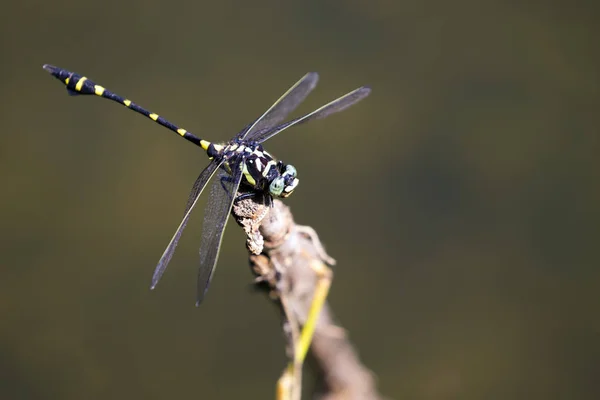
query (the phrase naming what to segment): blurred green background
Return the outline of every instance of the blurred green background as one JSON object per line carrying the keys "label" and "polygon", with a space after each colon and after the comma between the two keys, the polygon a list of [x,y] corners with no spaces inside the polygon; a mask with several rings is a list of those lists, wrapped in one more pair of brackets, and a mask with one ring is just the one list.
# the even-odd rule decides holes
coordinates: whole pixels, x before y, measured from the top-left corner
{"label": "blurred green background", "polygon": [[229,227],[213,285],[202,308],[193,307],[202,207],[197,211],[161,284],[154,293],[148,290],[152,270],[180,220],[190,186],[207,161],[202,151],[148,120],[107,101],[88,97],[68,97],[62,85],[40,68],[46,62],[80,73],[210,140],[226,140],[258,115],[308,70],[321,73],[320,85],[298,112],[308,111],[360,85],[371,84],[372,96],[346,112],[286,132],[268,142],[269,151],[299,168],[300,187],[288,201],[299,223],[313,226],[338,263],[330,303],[385,395],[397,399],[596,399],[600,390],[600,281],[598,243],[600,237],[598,9],[593,2],[429,1],[124,1],[7,1],[0,16],[2,124],[0,139],[1,218],[0,341],[0,399],[259,399],[272,398],[273,384],[285,363],[278,314],[262,295],[252,293],[243,235],[233,223]]}

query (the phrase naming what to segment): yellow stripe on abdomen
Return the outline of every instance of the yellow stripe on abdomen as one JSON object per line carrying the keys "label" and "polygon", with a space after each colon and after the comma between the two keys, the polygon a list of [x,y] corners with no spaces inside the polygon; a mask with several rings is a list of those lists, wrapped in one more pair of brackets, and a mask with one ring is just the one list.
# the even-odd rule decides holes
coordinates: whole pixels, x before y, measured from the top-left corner
{"label": "yellow stripe on abdomen", "polygon": [[87,79],[86,77],[81,77],[77,83],[75,87],[76,92],[77,91],[81,91],[82,88],[84,83]]}

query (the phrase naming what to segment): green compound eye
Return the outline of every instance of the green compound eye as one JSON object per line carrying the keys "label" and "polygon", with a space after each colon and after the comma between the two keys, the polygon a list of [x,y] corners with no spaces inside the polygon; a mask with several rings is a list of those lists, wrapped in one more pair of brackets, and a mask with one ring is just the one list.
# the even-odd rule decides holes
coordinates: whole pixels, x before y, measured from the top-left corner
{"label": "green compound eye", "polygon": [[297,171],[295,167],[291,165],[287,165],[286,168],[285,174],[290,175],[295,178],[297,175]]}
{"label": "green compound eye", "polygon": [[284,180],[282,177],[278,177],[273,180],[269,186],[269,191],[273,196],[277,197],[281,196],[282,191],[283,193],[284,185]]}

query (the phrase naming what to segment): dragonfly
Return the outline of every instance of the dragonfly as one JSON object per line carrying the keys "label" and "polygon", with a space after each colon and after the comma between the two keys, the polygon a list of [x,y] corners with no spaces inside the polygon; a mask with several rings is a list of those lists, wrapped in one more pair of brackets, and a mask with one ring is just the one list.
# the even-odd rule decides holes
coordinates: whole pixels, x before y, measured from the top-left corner
{"label": "dragonfly", "polygon": [[[149,111],[130,100],[120,96],[97,84],[86,77],[46,63],[43,68],[64,84],[70,95],[94,95],[111,100],[147,117],[203,149],[210,159],[210,163],[200,174],[194,183],[188,198],[183,217],[154,270],[150,288],[154,289],[163,275],[174,253],[176,247],[201,194],[211,181],[211,188],[205,209],[200,248],[200,263],[197,280],[196,306],[202,302],[213,278],[227,221],[235,202],[248,197],[259,196],[271,204],[274,198],[286,198],[294,192],[299,182],[296,169],[293,165],[277,160],[263,148],[262,143],[288,128],[317,119],[321,119],[348,108],[370,94],[370,87],[362,86],[302,116],[282,123],[285,118],[299,106],[316,86],[319,76],[315,71],[307,73],[289,89],[262,114],[226,143],[214,143],[200,138],[189,131],[179,127],[158,114]],[[239,188],[242,193],[238,195]]]}

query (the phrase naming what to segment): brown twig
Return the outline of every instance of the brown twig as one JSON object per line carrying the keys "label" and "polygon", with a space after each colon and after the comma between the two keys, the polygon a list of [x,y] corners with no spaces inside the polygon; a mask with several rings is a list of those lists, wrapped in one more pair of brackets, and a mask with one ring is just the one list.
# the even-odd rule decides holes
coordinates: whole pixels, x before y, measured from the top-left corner
{"label": "brown twig", "polygon": [[[289,208],[280,201],[274,200],[273,208],[260,204],[251,199],[246,199],[235,204],[233,214],[237,221],[244,229],[247,235],[247,246],[251,254],[250,258],[251,268],[257,277],[256,282],[269,293],[271,299],[277,302],[282,312],[283,321],[282,325],[286,339],[287,354],[292,364],[298,359],[299,327],[303,327],[315,298],[315,289],[323,288],[328,289],[332,276],[331,270],[324,264],[332,265],[335,261],[325,253],[316,233],[312,228],[296,225]],[[335,324],[329,307],[326,303],[322,309],[315,328],[310,353],[316,363],[320,385],[316,398],[331,400],[352,399],[362,400],[383,399],[377,391],[373,375],[360,361],[344,329]],[[296,387],[289,399],[300,399],[300,384],[296,381]],[[301,365],[294,373],[295,379],[300,380]]]}

